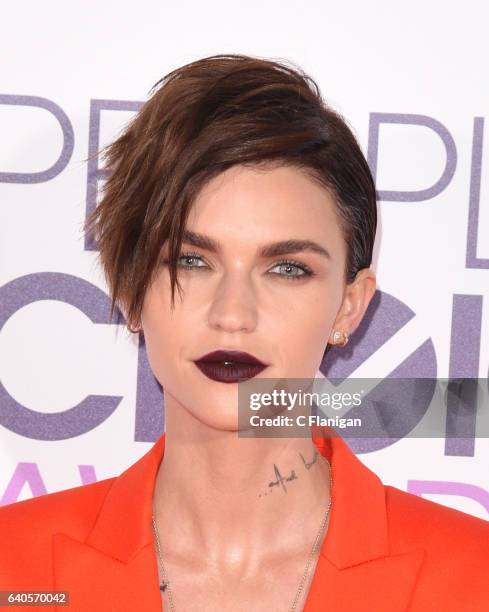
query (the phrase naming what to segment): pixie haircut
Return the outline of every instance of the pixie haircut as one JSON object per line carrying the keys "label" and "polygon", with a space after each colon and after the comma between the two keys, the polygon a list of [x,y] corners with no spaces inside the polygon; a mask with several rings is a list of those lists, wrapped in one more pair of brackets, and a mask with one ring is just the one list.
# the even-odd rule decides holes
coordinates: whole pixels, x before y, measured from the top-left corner
{"label": "pixie haircut", "polygon": [[291,62],[277,61],[237,54],[220,54],[197,60],[170,72],[152,87],[147,100],[117,138],[99,152],[108,177],[102,188],[100,201],[85,223],[85,231],[94,237],[111,297],[110,320],[117,304],[124,310],[128,331],[138,332],[145,293],[157,274],[162,246],[168,242],[168,253],[172,308],[174,304],[175,287],[182,291],[176,274],[183,233],[190,208],[198,193],[210,179],[236,164],[257,168],[292,166],[302,170],[326,189],[332,197],[347,248],[344,276],[345,283],[353,282],[359,269],[370,267],[377,223],[376,192],[373,178],[360,146],[344,118],[326,104],[315,81]]}

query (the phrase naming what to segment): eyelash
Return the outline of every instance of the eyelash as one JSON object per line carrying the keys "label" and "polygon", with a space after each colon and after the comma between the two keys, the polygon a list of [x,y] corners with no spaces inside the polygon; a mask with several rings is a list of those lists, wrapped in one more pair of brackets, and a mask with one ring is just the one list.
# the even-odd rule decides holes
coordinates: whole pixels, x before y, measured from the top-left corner
{"label": "eyelash", "polygon": [[[296,267],[302,270],[304,274],[295,275],[277,274],[275,275],[280,276],[289,280],[298,280],[303,278],[310,277],[314,276],[315,274],[309,266],[292,260],[284,259],[274,264],[273,268],[274,267],[288,265]],[[200,254],[192,252],[188,252],[186,253],[181,253],[178,259],[187,258],[194,258],[204,260]],[[199,267],[187,266],[180,266],[188,270],[196,269]]]}

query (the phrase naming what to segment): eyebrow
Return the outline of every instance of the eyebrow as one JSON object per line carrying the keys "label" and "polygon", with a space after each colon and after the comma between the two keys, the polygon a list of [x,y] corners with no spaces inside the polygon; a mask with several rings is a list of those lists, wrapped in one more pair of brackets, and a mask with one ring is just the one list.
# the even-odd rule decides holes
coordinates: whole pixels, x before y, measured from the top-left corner
{"label": "eyebrow", "polygon": [[[274,257],[294,253],[307,251],[316,253],[330,260],[332,259],[328,250],[312,240],[293,239],[286,240],[271,243],[263,245],[258,254],[262,257]],[[186,230],[182,234],[182,241],[193,246],[199,247],[213,253],[219,253],[221,250],[221,246],[218,242],[206,235]]]}

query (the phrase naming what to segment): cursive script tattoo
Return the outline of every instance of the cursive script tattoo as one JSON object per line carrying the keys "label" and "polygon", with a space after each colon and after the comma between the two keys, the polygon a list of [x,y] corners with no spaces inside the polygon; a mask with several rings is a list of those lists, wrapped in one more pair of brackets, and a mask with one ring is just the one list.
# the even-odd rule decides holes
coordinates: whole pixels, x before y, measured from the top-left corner
{"label": "cursive script tattoo", "polygon": [[297,479],[294,468],[291,472],[290,476],[281,477],[282,476],[276,464],[274,464],[274,470],[277,480],[271,482],[267,485],[271,488],[280,485],[283,491],[287,492],[287,487],[284,483],[292,480]]}
{"label": "cursive script tattoo", "polygon": [[303,453],[299,453],[303,462],[303,463],[306,468],[306,469],[310,469],[311,466],[317,462],[317,459],[319,455],[318,451],[315,448],[314,452],[314,456],[311,462],[307,462],[304,458],[302,454]]}
{"label": "cursive script tattoo", "polygon": [[[270,492],[272,492],[274,487],[281,486],[282,490],[287,494],[287,487],[285,483],[294,480],[298,478],[296,474],[294,469],[292,469],[289,476],[283,476],[280,471],[276,464],[274,464],[274,469],[276,480],[268,482],[269,491],[262,495],[266,495]],[[259,493],[259,497],[263,496]]]}
{"label": "cursive script tattoo", "polygon": [[[292,469],[289,476],[282,476],[276,464],[273,465],[274,469],[276,480],[272,481],[268,483],[268,491],[264,493],[260,493],[259,496],[260,497],[272,492],[274,487],[281,486],[282,490],[287,494],[287,488],[285,483],[299,478],[298,477],[294,469]],[[308,470],[317,463],[317,460],[319,456],[317,449],[314,449],[314,454],[313,459],[309,462],[305,459],[303,455],[299,452],[300,457],[301,457],[304,467]]]}

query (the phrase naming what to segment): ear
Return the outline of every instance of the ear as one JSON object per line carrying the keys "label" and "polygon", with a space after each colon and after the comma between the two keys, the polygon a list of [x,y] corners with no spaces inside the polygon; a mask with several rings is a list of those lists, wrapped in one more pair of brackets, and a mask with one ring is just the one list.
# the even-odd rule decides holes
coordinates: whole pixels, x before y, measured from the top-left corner
{"label": "ear", "polygon": [[118,302],[117,305],[118,310],[120,311],[126,323],[126,327],[129,332],[133,334],[138,333],[142,330],[141,323],[135,327],[132,327],[128,322],[127,310],[126,305],[121,302]]}
{"label": "ear", "polygon": [[134,334],[138,334],[138,333],[142,332],[142,326],[140,321],[138,324],[134,326],[130,326],[129,324],[125,324],[127,325],[128,332],[129,331]]}
{"label": "ear", "polygon": [[360,323],[376,290],[376,277],[374,272],[368,267],[358,271],[355,278],[351,283],[346,285],[343,300],[331,331],[331,336],[329,342],[333,344],[333,337],[334,331],[339,330],[345,332],[349,335],[353,333]]}

